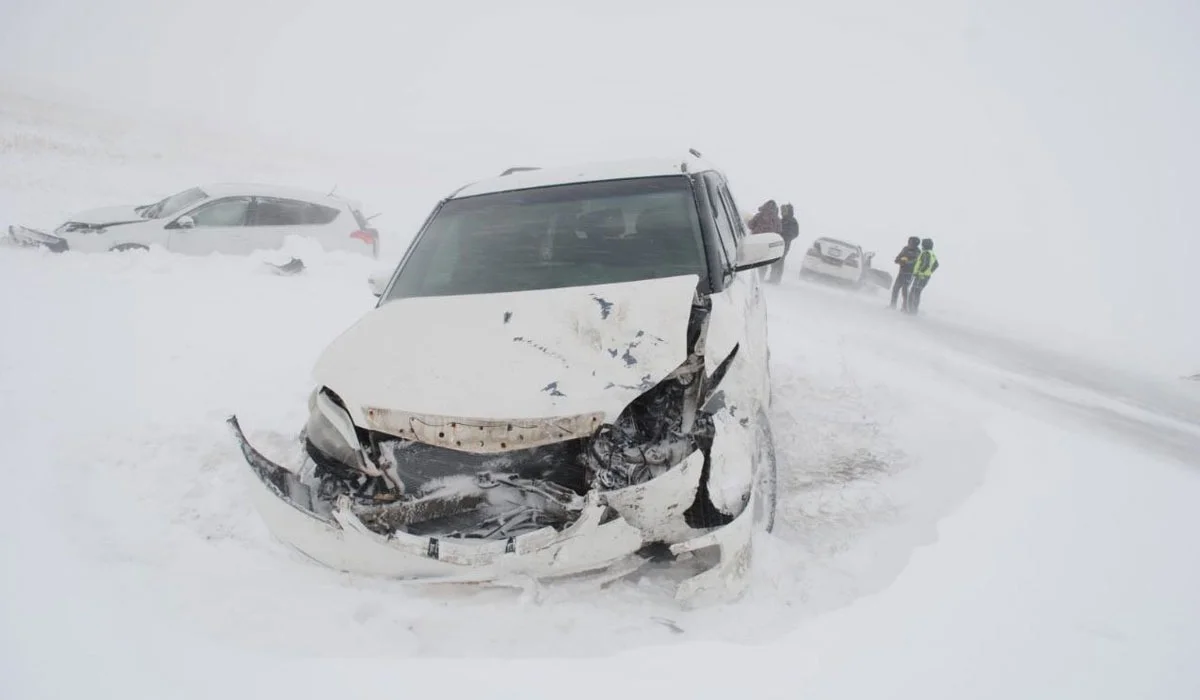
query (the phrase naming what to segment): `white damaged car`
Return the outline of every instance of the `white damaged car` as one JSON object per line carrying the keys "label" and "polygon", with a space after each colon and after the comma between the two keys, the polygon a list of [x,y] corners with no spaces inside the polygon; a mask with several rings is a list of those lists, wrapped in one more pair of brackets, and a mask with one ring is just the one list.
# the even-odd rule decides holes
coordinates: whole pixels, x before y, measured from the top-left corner
{"label": "white damaged car", "polygon": [[344,251],[378,257],[379,233],[362,213],[362,204],[336,195],[277,185],[212,183],[183,190],[149,205],[108,207],[75,213],[52,232],[21,226],[8,226],[8,238],[19,245],[44,248],[56,252],[72,251],[90,253],[144,250],[157,246],[174,253],[190,255],[239,254],[281,249],[289,237],[296,236],[317,242],[325,250]]}
{"label": "white damaged car", "polygon": [[366,574],[445,581],[494,582],[579,576],[613,579],[629,574],[651,559],[688,557],[707,566],[678,587],[680,599],[736,594],[744,585],[753,532],[772,528],[776,501],[776,464],[767,410],[770,397],[766,311],[757,269],[780,258],[784,241],[775,233],[748,235],[723,175],[696,157],[682,160],[621,162],[574,169],[524,170],[463,187],[438,204],[389,279],[380,284],[378,305],[333,341],[316,362],[308,418],[291,459],[273,461],[249,443],[234,415],[228,420],[247,463],[253,499],[273,534],[327,566]]}

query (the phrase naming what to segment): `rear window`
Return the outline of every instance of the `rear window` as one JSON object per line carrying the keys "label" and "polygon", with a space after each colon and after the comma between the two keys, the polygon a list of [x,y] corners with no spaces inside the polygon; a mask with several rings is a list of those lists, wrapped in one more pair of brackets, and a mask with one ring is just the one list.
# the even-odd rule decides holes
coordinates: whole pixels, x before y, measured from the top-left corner
{"label": "rear window", "polygon": [[828,238],[819,238],[816,243],[824,244],[828,244],[848,249],[853,249],[857,248],[857,245],[836,239]]}
{"label": "rear window", "polygon": [[388,299],[408,297],[477,294],[604,284],[694,274],[703,278],[707,273],[698,216],[689,182],[683,175],[564,185],[476,196],[447,202],[428,225],[391,288]]}

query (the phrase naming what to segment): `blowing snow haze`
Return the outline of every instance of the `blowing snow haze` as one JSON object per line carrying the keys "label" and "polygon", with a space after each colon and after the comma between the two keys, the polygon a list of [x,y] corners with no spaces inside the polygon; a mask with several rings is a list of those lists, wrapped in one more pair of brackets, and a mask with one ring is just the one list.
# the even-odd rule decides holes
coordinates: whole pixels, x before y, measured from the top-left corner
{"label": "blowing snow haze", "polygon": [[405,242],[436,199],[458,185],[516,165],[546,165],[698,148],[728,170],[744,210],[768,198],[795,202],[803,240],[822,235],[850,236],[876,249],[887,263],[909,235],[934,237],[943,264],[927,302],[932,313],[970,314],[1178,376],[1200,368],[1200,338],[1194,308],[1195,217],[1189,196],[1197,190],[1200,143],[1191,133],[1200,117],[1194,37],[1200,11],[1194,3],[989,2],[853,3],[587,3],[433,3],[233,1],[197,2],[6,0],[0,6],[0,69],[9,95],[68,95],[73,101],[139,118],[152,114],[344,157],[344,172],[330,172],[331,181],[353,181],[356,162],[387,163],[371,172],[377,189],[395,193],[371,206],[388,213],[389,235]]}
{"label": "blowing snow haze", "polygon": [[[287,698],[413,697],[854,699],[1200,698],[1200,508],[1200,380],[1195,284],[1200,2],[1008,0],[449,2],[253,0],[0,0],[0,347],[0,421],[8,499],[0,509],[0,698]],[[909,236],[934,239],[938,264],[915,314],[889,309],[887,294],[853,259],[871,250],[885,272]],[[745,215],[768,199],[796,205],[799,234],[778,281],[749,268],[722,275],[731,252],[745,265],[775,261],[776,234],[737,236],[727,182]],[[404,266],[395,264],[427,218],[431,222]],[[817,237],[849,240],[808,256]],[[840,287],[800,275],[803,269],[850,283]],[[584,160],[648,159],[579,169]],[[501,177],[512,166],[548,166]]]}

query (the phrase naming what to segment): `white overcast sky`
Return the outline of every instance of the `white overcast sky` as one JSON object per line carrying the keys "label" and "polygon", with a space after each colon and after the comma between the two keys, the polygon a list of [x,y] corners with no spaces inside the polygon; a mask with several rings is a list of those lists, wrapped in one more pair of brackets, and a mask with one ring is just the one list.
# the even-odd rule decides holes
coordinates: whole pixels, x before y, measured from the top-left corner
{"label": "white overcast sky", "polygon": [[0,76],[8,85],[53,86],[128,110],[170,108],[194,118],[324,148],[394,154],[396,186],[427,192],[428,205],[451,188],[515,164],[544,164],[699,149],[726,169],[745,210],[767,197],[795,202],[805,233],[857,236],[889,258],[908,235],[933,236],[946,264],[930,294],[968,294],[987,307],[1073,317],[1103,337],[1150,337],[1200,350],[1195,275],[1196,193],[1200,176],[1200,3],[1132,0],[845,1],[439,2],[248,0],[0,0]]}

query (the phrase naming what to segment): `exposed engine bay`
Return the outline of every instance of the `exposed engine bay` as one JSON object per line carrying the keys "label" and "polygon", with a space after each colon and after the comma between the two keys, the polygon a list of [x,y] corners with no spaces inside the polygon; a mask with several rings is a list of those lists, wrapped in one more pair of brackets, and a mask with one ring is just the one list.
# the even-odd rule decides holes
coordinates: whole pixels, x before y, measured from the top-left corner
{"label": "exposed engine bay", "polygon": [[[322,387],[310,400],[310,418],[301,437],[308,460],[298,476],[310,492],[313,508],[327,514],[336,500],[348,498],[353,512],[370,531],[386,536],[396,532],[447,539],[503,540],[548,527],[560,532],[581,517],[589,492],[612,492],[649,481],[665,473],[699,450],[705,455],[704,475],[715,432],[713,417],[705,408],[718,403],[715,390],[737,350],[724,358],[712,376],[705,376],[704,338],[711,307],[707,298],[694,298],[687,335],[689,353],[685,362],[658,383],[650,386],[609,424],[585,419],[550,430],[518,423],[469,423],[469,419],[406,415],[385,430],[357,426],[336,394]],[[722,513],[710,503],[703,478],[694,501],[684,514],[689,527],[701,529],[728,523],[735,514]],[[480,435],[464,449],[462,435]],[[512,449],[522,443],[533,446]]]}

